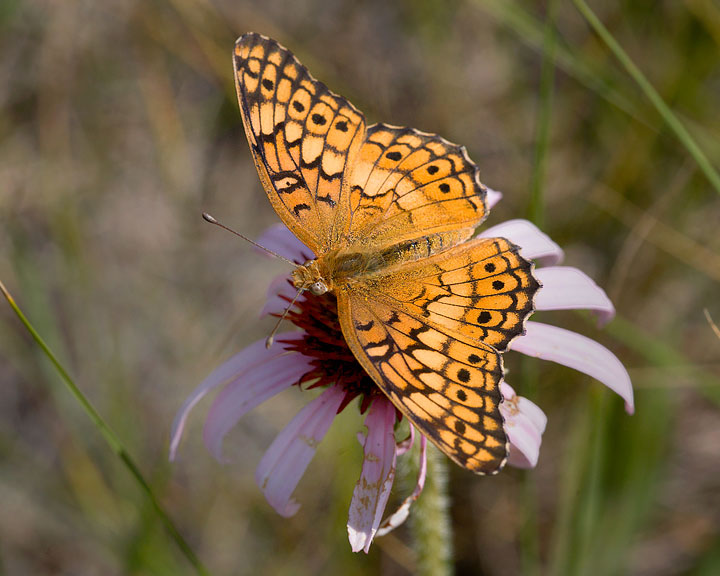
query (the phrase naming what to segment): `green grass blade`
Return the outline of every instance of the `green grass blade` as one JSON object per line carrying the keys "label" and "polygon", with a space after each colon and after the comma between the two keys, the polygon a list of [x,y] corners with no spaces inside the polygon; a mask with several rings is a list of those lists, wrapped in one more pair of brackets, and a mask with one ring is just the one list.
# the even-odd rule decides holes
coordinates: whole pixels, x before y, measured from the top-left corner
{"label": "green grass blade", "polygon": [[205,575],[209,573],[184,539],[147,482],[134,460],[117,436],[78,387],[60,362],[21,310],[1,280],[0,290],[18,318],[44,353],[56,370],[72,395],[78,402],[105,439],[111,449],[121,461],[140,488],[146,495],[155,511],[170,535],[188,560],[194,567],[198,574]]}
{"label": "green grass blade", "polygon": [[[555,23],[557,0],[550,0],[547,9],[544,33],[536,131],[536,140],[531,182],[531,191],[528,212],[528,218],[541,228],[544,223],[545,204],[544,200],[545,180],[548,153],[554,89],[556,40]],[[521,563],[523,574],[529,576],[541,574],[539,524],[538,517],[537,488],[535,476],[532,470],[524,473],[522,479],[523,518],[519,537],[521,544]],[[532,399],[536,398],[538,383],[537,365],[529,359],[522,359],[521,370],[522,394]]]}
{"label": "green grass blade", "polygon": [[536,142],[531,185],[531,197],[529,209],[529,219],[542,229],[544,222],[544,187],[551,122],[554,85],[556,39],[555,26],[555,19],[557,0],[550,0],[548,4],[544,35],[539,94],[539,106],[536,133]]}
{"label": "green grass blade", "polygon": [[[561,70],[614,106],[650,129],[656,130],[656,126],[646,116],[634,102],[619,91],[603,73],[558,38],[556,32],[555,36],[554,61],[555,67]],[[545,38],[545,26],[523,8],[507,0],[486,0],[482,2],[475,2],[477,6],[506,27],[516,33],[521,42],[536,50],[543,50]]]}
{"label": "green grass blade", "polygon": [[593,29],[623,66],[654,106],[665,122],[696,162],[714,188],[720,195],[720,175],[712,165],[704,153],[684,126],[641,71],[634,63],[608,30],[597,17],[584,0],[573,0],[576,7]]}

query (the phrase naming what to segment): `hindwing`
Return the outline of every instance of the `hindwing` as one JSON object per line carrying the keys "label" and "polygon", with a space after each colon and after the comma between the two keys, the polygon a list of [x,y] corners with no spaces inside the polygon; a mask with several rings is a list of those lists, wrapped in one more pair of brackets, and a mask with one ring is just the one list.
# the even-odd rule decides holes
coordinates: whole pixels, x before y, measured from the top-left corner
{"label": "hindwing", "polygon": [[494,349],[479,342],[451,336],[397,307],[393,307],[383,300],[364,298],[362,291],[352,290],[338,293],[338,307],[342,329],[349,346],[363,367],[395,405],[415,427],[458,464],[476,473],[484,474],[497,472],[504,464],[507,456],[507,440],[499,407],[502,397],[499,386],[503,374],[501,357]]}

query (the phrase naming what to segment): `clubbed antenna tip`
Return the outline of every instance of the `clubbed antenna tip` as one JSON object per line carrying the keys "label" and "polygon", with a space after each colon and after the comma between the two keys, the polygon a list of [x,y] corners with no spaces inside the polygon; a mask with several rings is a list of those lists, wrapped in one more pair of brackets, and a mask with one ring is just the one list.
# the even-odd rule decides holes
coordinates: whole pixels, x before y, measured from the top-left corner
{"label": "clubbed antenna tip", "polygon": [[226,230],[250,243],[256,247],[275,257],[288,263],[293,266],[297,266],[296,263],[274,252],[243,235],[223,224],[207,212],[203,212],[202,215],[203,219],[208,222]]}

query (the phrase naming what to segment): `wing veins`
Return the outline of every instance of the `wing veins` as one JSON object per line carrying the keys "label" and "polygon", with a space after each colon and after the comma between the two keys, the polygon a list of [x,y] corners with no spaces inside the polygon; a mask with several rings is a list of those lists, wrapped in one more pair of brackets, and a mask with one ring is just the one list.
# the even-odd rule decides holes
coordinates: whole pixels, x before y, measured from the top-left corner
{"label": "wing veins", "polygon": [[[506,333],[504,334],[509,334],[511,330],[498,326],[494,326],[488,327],[465,320],[461,318],[456,318],[437,312],[432,312],[433,315],[450,320],[459,324],[467,326],[478,328],[484,332],[486,337],[488,332],[492,331]],[[484,343],[485,345],[490,346],[497,351],[494,345]],[[460,308],[466,308],[461,306],[456,306]]]}
{"label": "wing veins", "polygon": [[[440,394],[441,393],[425,384],[421,380],[417,379],[423,386],[420,388],[399,373],[388,361],[378,363],[388,367],[401,379],[409,385],[416,391],[423,394],[426,398],[446,414],[472,425],[472,423],[461,418],[433,400],[425,391],[429,389]],[[398,352],[403,363],[410,373],[414,375],[414,371],[409,365],[405,357],[405,354],[399,346],[396,339],[386,330],[387,336],[392,340],[394,349]],[[428,349],[431,349],[427,345],[395,328],[384,323],[372,309],[368,308],[369,311],[383,327],[394,329],[398,332],[420,343]],[[457,384],[454,380],[449,379],[439,372],[413,356],[416,361],[435,373],[440,375],[445,381]],[[492,413],[482,410],[476,410],[454,401],[448,398],[449,402],[466,408],[476,413],[482,412],[484,414],[492,415]],[[484,390],[459,384],[460,386],[468,388],[479,394],[492,397],[491,394]],[[411,401],[420,408],[402,389],[402,393],[397,396],[407,396],[407,400]],[[451,427],[445,426],[445,428],[457,435],[457,431],[452,431]],[[437,419],[428,414],[430,416],[429,420],[435,422]],[[483,431],[482,434],[490,434],[490,431]],[[457,360],[448,356],[453,361]],[[473,368],[478,368],[474,365]],[[428,413],[423,409],[426,414]]]}
{"label": "wing veins", "polygon": [[[463,174],[470,172],[474,172],[474,169],[457,172],[453,172],[433,180],[428,181],[406,193],[405,195],[401,196],[395,192],[393,198],[378,219],[382,219],[387,213],[393,205],[397,205],[399,199],[418,191],[422,190],[434,183],[452,177],[458,177]],[[424,149],[433,154],[433,159],[417,166],[412,170],[416,170],[433,162],[437,161],[439,157],[431,150],[424,145],[414,150],[413,153]],[[395,191],[401,182],[410,176],[411,171],[407,171],[394,186]],[[396,166],[396,170],[407,160],[412,156],[412,153],[407,156]],[[460,198],[453,198],[447,200],[458,200],[470,198],[472,196],[464,196]],[[391,173],[386,178],[382,185],[390,178]],[[424,204],[415,208],[422,208],[428,204]]]}
{"label": "wing veins", "polygon": [[[367,309],[373,314],[380,324],[416,342],[429,349],[428,346],[416,337],[393,326],[385,323],[369,308]],[[440,332],[442,332],[433,325],[424,321],[407,310],[403,310],[403,313],[420,323],[423,327]],[[491,350],[484,350],[475,344],[468,343],[469,338],[455,338],[464,344],[483,351],[484,352],[492,352],[497,354],[497,352],[492,346],[482,343],[483,345],[488,347]],[[477,365],[470,364],[463,360],[448,356],[454,361],[473,368],[478,369]],[[431,367],[416,358],[412,357],[417,361],[433,371],[438,372]],[[393,337],[393,341],[398,349],[396,340]],[[407,303],[395,299],[396,302]],[[408,365],[409,370],[411,371]]]}
{"label": "wing veins", "polygon": [[[425,347],[426,349],[430,350],[432,349],[420,340],[393,327],[390,328],[403,335],[411,339]],[[462,360],[457,359],[453,357],[448,356],[452,361],[470,367],[474,369],[484,369],[482,366],[474,365]],[[418,359],[413,356],[416,361],[432,371],[432,372],[439,373],[430,366],[424,362]],[[444,376],[442,376],[447,380],[455,383],[464,387],[468,387],[464,384],[458,383]],[[497,353],[494,348],[487,345],[493,352]],[[428,324],[423,325],[435,329],[434,327]],[[472,347],[482,350],[482,348],[478,348],[477,346],[469,345]],[[488,372],[492,373],[492,371],[486,370]],[[465,341],[464,344],[468,345]],[[485,352],[490,352],[488,351],[482,351]],[[393,339],[394,343],[396,341]],[[483,393],[487,394],[486,392]]]}
{"label": "wing veins", "polygon": [[[275,129],[276,124],[275,121],[275,114],[279,103],[278,92],[280,84],[281,74],[283,74],[284,69],[291,55],[290,51],[286,51],[285,55],[277,69],[276,80],[274,87],[275,92],[275,104],[273,107],[273,132]],[[279,151],[279,148],[276,144],[275,149],[275,153],[278,166],[281,166]],[[285,136],[285,127],[283,127],[282,134],[284,145],[287,151],[287,139]],[[292,156],[288,150],[288,155],[294,163]],[[287,106],[289,110],[289,100]],[[290,86],[294,86],[294,80],[292,85]],[[286,111],[286,119],[288,114]]]}
{"label": "wing veins", "polygon": [[[343,194],[350,194],[352,190],[346,190],[346,179],[349,180],[352,168],[347,160],[341,176],[340,191],[338,202],[338,206],[342,205]],[[340,219],[340,211],[336,209],[331,230],[331,237],[335,238],[338,227],[338,223]],[[348,199],[348,229],[350,228],[354,211]],[[351,146],[360,128],[365,123],[364,122],[357,125],[350,140]],[[349,153],[350,147],[348,149],[348,159],[349,157]]]}
{"label": "wing veins", "polygon": [[[382,189],[390,178],[394,172],[398,172],[402,165],[415,153],[422,150],[428,151],[432,159],[414,168],[416,169],[420,168],[438,160],[440,157],[423,142],[421,146],[411,149],[411,152],[397,164],[393,170],[389,173],[378,188],[378,190]],[[474,175],[477,170],[476,164],[468,163],[468,169],[458,172],[454,170],[451,173],[427,182],[407,193],[408,194],[424,188],[433,183],[453,176],[458,177],[463,174],[470,173]],[[397,202],[400,197],[395,190],[402,181],[409,176],[412,171],[407,171],[398,181],[393,188],[393,197],[383,211],[381,215],[377,216],[376,220],[388,221],[383,218],[394,204],[397,205]],[[414,134],[421,138],[429,136],[421,134],[416,130],[411,128],[404,128],[403,132],[398,133],[384,150],[388,149],[398,141],[399,137],[409,134]],[[461,149],[458,145],[453,145],[437,135],[431,135],[436,137],[445,147]],[[365,184],[366,185],[383,154],[373,163],[373,167],[369,174]],[[475,194],[471,196],[464,196],[461,198],[456,198],[453,200],[466,199],[477,195]],[[417,207],[420,208],[428,204]]]}
{"label": "wing veins", "polygon": [[[415,207],[409,211],[403,211],[389,218],[381,219],[383,225],[396,219],[407,215],[421,208],[443,204],[449,202],[469,201],[467,196],[460,198],[452,198],[441,200],[437,200]],[[467,223],[474,226],[477,222],[477,218],[470,219],[458,222],[453,222],[454,226],[458,228]],[[441,224],[435,227],[429,227],[424,230],[425,232],[433,230],[437,228],[444,228],[446,224]]]}
{"label": "wing veins", "polygon": [[[421,382],[424,388],[419,388],[399,373],[388,361],[378,363],[386,365],[395,374],[439,409],[444,416],[434,417],[412,399],[410,395],[401,390],[402,394],[398,394],[397,389],[393,391],[410,415],[406,416],[411,420],[427,434],[431,436],[439,443],[447,447],[449,452],[455,453],[455,446],[443,441],[438,431],[440,425],[454,436],[462,439],[462,434],[445,424],[448,416],[458,421],[462,421],[485,437],[490,436],[507,444],[507,436],[502,430],[504,418],[498,409],[495,413],[480,409],[474,409],[447,397],[448,403],[464,407],[478,416],[478,422],[471,422],[463,418],[436,402],[425,392],[428,388],[437,394],[443,394]],[[499,435],[485,428],[482,424],[483,415],[487,415],[495,420],[499,420],[501,433]],[[395,328],[384,323],[372,309],[367,309],[382,326],[393,329],[430,349],[427,345]],[[465,440],[472,445],[475,450],[471,456],[475,455],[482,449],[489,452],[493,450],[485,446],[486,441],[477,442]],[[444,380],[457,384],[454,380],[449,379],[423,362],[413,357],[419,363],[425,366],[433,372],[439,374]],[[484,388],[466,387],[483,396],[493,397]],[[412,375],[413,371],[408,364],[404,353],[400,351],[401,361]],[[386,335],[390,337],[396,350],[401,350],[390,332],[386,329]],[[426,414],[426,418],[422,419],[417,416],[419,412]],[[410,409],[407,403],[412,403],[414,410]],[[497,405],[502,402],[502,394]],[[457,360],[448,356],[453,362]],[[383,369],[382,375],[387,378]]]}
{"label": "wing veins", "polygon": [[[404,313],[424,326],[428,328],[450,336],[466,345],[482,350],[482,348],[467,341],[472,341],[472,338],[465,336],[453,329],[446,326],[439,328],[437,324],[427,322],[417,315],[412,311],[407,309],[408,303],[418,309],[418,306],[411,302],[402,301],[384,292],[378,292],[388,300],[392,300],[398,303],[396,307],[401,309]],[[381,324],[386,326],[427,347],[422,341],[400,330],[394,326],[383,324],[382,320],[373,313]],[[483,346],[487,346],[494,353],[499,354],[498,350],[492,345],[481,342]],[[458,359],[452,358],[453,360],[474,368],[478,368],[478,366],[467,363]],[[449,319],[463,323],[459,319],[449,318]],[[483,327],[473,324],[467,324],[483,329]],[[434,315],[444,316],[433,312]],[[502,376],[503,372],[501,367],[500,373]]]}
{"label": "wing veins", "polygon": [[[248,94],[244,83],[240,82],[239,85],[242,91],[243,114],[246,118],[244,119],[247,125],[252,127],[252,122],[249,108],[246,106],[249,101]],[[259,140],[256,147],[257,153],[261,156],[262,162],[269,173],[269,166],[264,146],[261,146]],[[270,182],[277,196],[285,207],[288,212],[292,212],[287,201],[283,197],[284,195],[280,194],[271,178]],[[288,149],[288,154],[308,192],[310,192],[301,169],[297,164]],[[263,136],[262,125],[262,115],[258,109],[258,133],[261,140]],[[250,53],[252,53],[252,49],[259,44],[259,37],[254,37],[252,46],[250,48]],[[278,166],[280,165],[278,149],[275,145],[275,150],[278,161]],[[295,86],[300,80],[301,74],[299,73],[294,83]],[[267,62],[267,55],[268,51],[266,49],[263,61]],[[307,74],[300,65],[298,69]],[[249,62],[251,58],[249,56],[245,62]],[[274,107],[273,105],[273,119],[274,117]],[[259,84],[257,89],[260,90]],[[260,82],[260,77],[257,81]],[[255,137],[256,141],[259,139]],[[246,64],[244,65],[250,67]]]}

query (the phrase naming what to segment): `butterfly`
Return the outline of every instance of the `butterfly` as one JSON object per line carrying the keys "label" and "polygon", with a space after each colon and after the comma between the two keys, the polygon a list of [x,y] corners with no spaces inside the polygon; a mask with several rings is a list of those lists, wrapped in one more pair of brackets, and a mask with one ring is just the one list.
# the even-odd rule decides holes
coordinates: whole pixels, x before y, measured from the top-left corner
{"label": "butterfly", "polygon": [[540,283],[533,277],[533,264],[519,256],[517,247],[503,238],[472,239],[475,229],[487,216],[486,189],[465,149],[431,133],[380,123],[367,126],[363,113],[315,79],[291,52],[270,38],[250,32],[237,40],[233,54],[236,88],[245,129],[259,177],[275,211],[287,227],[317,256],[293,270],[295,288],[318,295],[331,292],[336,296],[342,334],[358,362],[400,412],[450,458],[463,467],[478,474],[496,473],[507,461],[508,443],[500,410],[503,367],[501,355],[512,339],[522,334]]}

